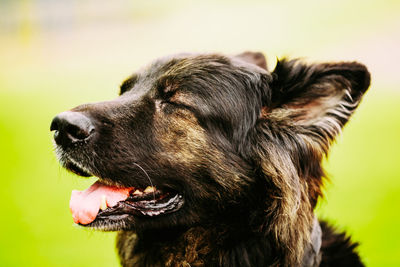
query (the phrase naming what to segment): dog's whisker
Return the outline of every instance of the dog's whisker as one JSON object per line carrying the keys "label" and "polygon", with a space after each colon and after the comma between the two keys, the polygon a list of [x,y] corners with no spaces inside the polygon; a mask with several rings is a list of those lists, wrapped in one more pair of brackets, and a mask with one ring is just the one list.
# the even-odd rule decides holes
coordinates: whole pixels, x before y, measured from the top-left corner
{"label": "dog's whisker", "polygon": [[[148,179],[152,187],[153,189],[154,187],[154,186],[150,177],[144,168],[143,168],[138,164],[134,162],[133,163],[133,164],[143,171],[146,176]],[[156,191],[151,192],[153,193],[153,197],[154,201],[156,199],[155,192]]]}

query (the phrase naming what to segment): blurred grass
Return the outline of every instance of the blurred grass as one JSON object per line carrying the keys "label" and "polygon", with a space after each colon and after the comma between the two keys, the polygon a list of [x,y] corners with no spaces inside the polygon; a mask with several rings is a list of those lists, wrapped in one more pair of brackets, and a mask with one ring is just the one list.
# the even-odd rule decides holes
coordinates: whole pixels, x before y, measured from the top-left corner
{"label": "blurred grass", "polygon": [[[160,1],[151,1],[146,4],[130,4],[132,21],[107,21],[103,18],[84,21],[94,11],[88,6],[80,14],[78,27],[40,30],[36,24],[29,25],[29,19],[24,19],[21,32],[10,31],[0,36],[0,169],[1,181],[0,194],[3,204],[0,245],[0,266],[117,266],[113,233],[94,232],[73,227],[68,205],[71,189],[85,189],[94,179],[86,180],[67,173],[61,169],[52,152],[52,136],[49,130],[49,124],[54,115],[82,103],[110,99],[116,96],[119,83],[133,71],[156,57],[176,52],[191,51],[222,51],[228,53],[236,53],[246,49],[264,50],[273,66],[274,56],[287,54],[322,60],[359,60],[367,64],[372,73],[373,83],[359,109],[344,130],[325,165],[331,179],[326,188],[326,198],[318,206],[318,214],[351,234],[353,239],[361,243],[360,252],[368,266],[396,266],[400,264],[399,222],[400,216],[397,211],[400,203],[400,137],[400,96],[397,63],[399,38],[397,34],[399,3],[395,1],[337,1],[326,4],[316,1],[297,2],[293,1],[222,1],[217,3],[206,1],[197,4],[181,1],[159,5]],[[28,13],[26,4],[23,13]]]}
{"label": "blurred grass", "polygon": [[352,235],[352,239],[360,243],[360,253],[367,266],[398,266],[400,262],[398,257],[400,250],[398,239],[400,235],[400,229],[398,223],[400,216],[396,211],[400,201],[400,173],[399,158],[400,141],[399,137],[400,129],[400,108],[398,104],[399,98],[398,93],[380,92],[375,88],[371,88],[358,110],[350,122],[345,128],[342,135],[333,147],[329,158],[325,165],[331,181],[327,183],[326,198],[319,203],[318,212],[321,218],[326,218],[340,229],[345,230]]}

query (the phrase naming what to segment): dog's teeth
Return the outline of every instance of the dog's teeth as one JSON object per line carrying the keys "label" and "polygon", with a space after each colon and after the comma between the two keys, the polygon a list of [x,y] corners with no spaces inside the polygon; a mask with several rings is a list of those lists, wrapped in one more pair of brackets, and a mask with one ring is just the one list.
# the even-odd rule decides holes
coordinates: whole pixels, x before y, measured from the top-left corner
{"label": "dog's teeth", "polygon": [[144,193],[142,192],[141,191],[137,189],[137,191],[136,189],[133,193],[133,195],[141,195]]}
{"label": "dog's teeth", "polygon": [[155,187],[152,186],[148,186],[144,191],[144,193],[151,193],[156,191]]}
{"label": "dog's teeth", "polygon": [[101,198],[101,202],[100,209],[103,210],[107,209],[106,196],[107,195],[102,195]]}

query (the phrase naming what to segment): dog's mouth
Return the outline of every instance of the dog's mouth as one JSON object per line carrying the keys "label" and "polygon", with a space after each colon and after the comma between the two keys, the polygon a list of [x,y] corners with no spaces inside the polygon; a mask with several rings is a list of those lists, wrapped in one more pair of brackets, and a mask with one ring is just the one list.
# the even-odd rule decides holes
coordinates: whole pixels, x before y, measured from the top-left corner
{"label": "dog's mouth", "polygon": [[[150,218],[158,217],[178,211],[184,205],[184,199],[181,194],[171,189],[159,189],[152,185],[143,188],[129,187],[110,185],[100,179],[84,191],[73,190],[70,202],[70,209],[75,223],[83,226],[92,227],[104,230],[120,230],[133,223],[135,217]],[[67,168],[78,175],[85,176],[92,176],[86,171],[71,162],[64,165]]]}

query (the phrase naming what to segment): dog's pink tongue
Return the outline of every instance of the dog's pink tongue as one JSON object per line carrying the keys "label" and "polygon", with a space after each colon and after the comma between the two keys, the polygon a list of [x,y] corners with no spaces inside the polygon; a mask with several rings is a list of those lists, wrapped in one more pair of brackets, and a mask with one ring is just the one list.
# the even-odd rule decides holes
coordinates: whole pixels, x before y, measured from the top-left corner
{"label": "dog's pink tongue", "polygon": [[83,191],[73,190],[70,201],[70,210],[72,214],[74,222],[82,224],[88,224],[92,222],[96,217],[98,213],[101,206],[102,198],[105,198],[107,207],[111,207],[117,204],[119,201],[124,200],[129,196],[129,194],[133,189],[133,187],[126,188],[122,188],[114,186],[109,186],[101,183],[97,181],[87,189]]}

